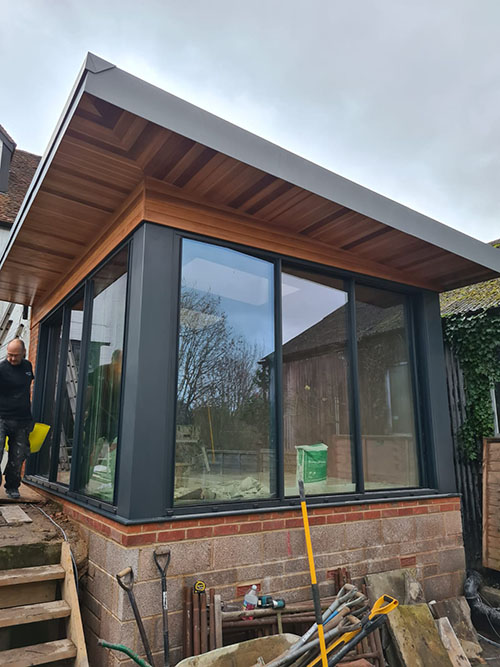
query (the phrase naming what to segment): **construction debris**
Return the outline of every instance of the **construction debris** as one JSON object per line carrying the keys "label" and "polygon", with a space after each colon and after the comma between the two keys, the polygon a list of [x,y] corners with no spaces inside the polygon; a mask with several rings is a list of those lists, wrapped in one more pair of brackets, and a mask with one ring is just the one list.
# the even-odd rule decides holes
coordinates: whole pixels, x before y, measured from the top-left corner
{"label": "construction debris", "polygon": [[456,635],[460,642],[465,654],[470,661],[477,660],[482,652],[477,633],[472,623],[469,605],[465,597],[461,596],[456,598],[452,598],[437,602],[433,602],[431,606],[433,613],[436,618],[448,618],[451,625]]}
{"label": "construction debris", "polygon": [[470,667],[470,662],[466,656],[460,643],[450,623],[449,619],[447,617],[443,618],[440,618],[435,622],[442,642],[447,651],[451,661],[454,667]]}
{"label": "construction debris", "polygon": [[447,651],[442,642],[427,603],[410,605],[402,605],[388,616],[388,626],[393,641],[398,664],[407,667],[454,667]]}
{"label": "construction debris", "polygon": [[8,505],[6,506],[0,507],[0,513],[5,521],[9,525],[16,525],[26,523],[32,523],[32,519],[24,511],[19,505]]}
{"label": "construction debris", "polygon": [[391,571],[367,575],[366,578],[367,589],[370,600],[374,601],[380,597],[384,593],[389,593],[401,601],[401,604],[408,605],[420,603],[425,603],[425,599],[422,587],[416,576],[415,570],[409,569],[398,569]]}

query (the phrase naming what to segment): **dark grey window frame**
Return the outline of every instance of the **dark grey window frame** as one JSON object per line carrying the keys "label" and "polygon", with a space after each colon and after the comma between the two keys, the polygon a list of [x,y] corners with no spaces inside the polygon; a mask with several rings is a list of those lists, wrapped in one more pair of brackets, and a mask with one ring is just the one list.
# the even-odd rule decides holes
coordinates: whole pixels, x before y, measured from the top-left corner
{"label": "dark grey window frame", "polygon": [[[274,263],[276,367],[276,388],[282,387],[281,330],[281,264],[342,279],[349,292],[349,347],[350,351],[349,386],[355,469],[357,485],[355,493],[311,497],[311,505],[325,506],[394,500],[409,497],[422,497],[456,493],[448,410],[438,294],[425,290],[298,259],[143,221],[126,242],[118,247],[42,321],[39,335],[37,374],[33,404],[35,417],[40,411],[45,370],[43,366],[48,341],[46,324],[59,308],[66,306],[83,285],[90,285],[92,278],[102,266],[128,243],[129,261],[120,425],[120,446],[117,460],[114,505],[77,493],[72,482],[69,487],[36,476],[36,456],[29,464],[29,481],[125,523],[165,520],[178,517],[243,513],[298,506],[299,499],[284,496],[283,465],[282,400],[280,389],[276,393],[276,481],[277,497],[267,500],[245,501],[174,507],[173,502],[175,459],[175,408],[177,377],[177,351],[182,238],[190,239],[227,248]],[[365,492],[363,485],[357,375],[354,286],[356,282],[405,295],[414,399],[416,434],[420,479],[420,487]],[[150,369],[154,367],[162,370],[151,384]],[[143,418],[146,413],[152,415],[153,424]],[[152,433],[156,433],[157,442],[149,442]],[[87,286],[85,299],[92,299]],[[82,345],[82,356],[86,354],[86,345]]]}
{"label": "dark grey window frame", "polygon": [[[72,463],[78,461],[78,450],[81,445],[83,424],[82,415],[88,376],[87,364],[93,312],[93,280],[97,273],[124,248],[128,248],[128,274],[130,269],[132,243],[127,241],[118,247],[108,256],[51,311],[40,324],[40,333],[37,352],[37,366],[32,408],[34,420],[43,420],[44,390],[48,370],[49,356],[48,344],[52,335],[51,328],[52,322],[60,316],[62,320],[62,333],[58,372],[56,382],[56,404],[52,429],[57,435],[50,452],[48,477],[41,476],[38,472],[38,455],[31,456],[28,461],[27,471],[28,479],[54,491],[80,501],[84,504],[97,507],[111,513],[115,513],[116,490],[119,483],[118,473],[120,452],[118,447],[113,504],[86,495],[78,490],[77,466]],[[71,309],[77,298],[81,296],[83,291],[83,315],[78,387],[76,401],[74,438],[69,485],[57,481],[60,445],[61,407],[61,398],[65,381],[68,347]],[[123,360],[126,356],[127,326],[127,314],[129,307],[129,291],[127,278],[125,327]],[[124,373],[122,373],[121,383],[122,389],[124,384]],[[120,406],[120,431],[122,410]]]}

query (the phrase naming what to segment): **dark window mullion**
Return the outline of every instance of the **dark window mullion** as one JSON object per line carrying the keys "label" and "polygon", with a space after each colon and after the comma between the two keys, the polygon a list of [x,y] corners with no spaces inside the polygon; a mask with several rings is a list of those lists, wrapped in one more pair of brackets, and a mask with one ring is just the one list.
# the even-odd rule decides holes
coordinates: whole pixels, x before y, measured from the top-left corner
{"label": "dark window mullion", "polygon": [[69,326],[71,310],[70,306],[65,306],[63,311],[62,324],[62,331],[59,354],[59,360],[58,375],[56,379],[55,407],[54,422],[52,426],[53,431],[52,444],[52,449],[50,457],[49,480],[54,482],[57,478],[57,473],[59,461],[60,436],[61,432],[61,422],[62,400],[63,395],[65,378],[67,370],[67,358],[69,335]]}
{"label": "dark window mullion", "polygon": [[119,479],[120,461],[121,448],[119,443],[121,438],[123,409],[123,399],[125,382],[127,345],[129,321],[131,311],[130,306],[130,280],[132,261],[133,244],[130,240],[124,247],[128,249],[127,262],[127,278],[125,304],[124,334],[120,389],[119,413],[118,424],[118,446],[116,452],[115,477],[113,496],[113,506],[116,506],[118,494]]}
{"label": "dark window mullion", "polygon": [[87,365],[88,359],[88,351],[91,332],[92,318],[93,290],[93,280],[88,280],[85,285],[83,316],[79,371],[75,417],[74,432],[74,438],[72,450],[72,456],[69,487],[71,491],[77,490],[78,482],[78,475],[79,451],[81,442],[83,427],[83,422],[82,417],[84,406],[84,401],[87,385],[88,369]]}
{"label": "dark window mullion", "polygon": [[276,477],[277,481],[276,490],[276,497],[283,501],[285,495],[284,486],[284,454],[283,431],[283,366],[282,343],[282,298],[281,281],[282,265],[281,258],[275,261],[274,274],[274,292],[275,315],[274,319],[275,327],[274,382],[271,382],[270,391],[270,397],[274,404],[274,413],[275,417],[274,432],[274,438],[276,462]]}
{"label": "dark window mullion", "polygon": [[363,458],[360,407],[357,343],[356,318],[356,307],[355,284],[354,280],[347,281],[348,303],[349,366],[349,383],[351,435],[353,446],[353,469],[356,487],[356,493],[361,494],[365,492],[364,479]]}
{"label": "dark window mullion", "polygon": [[182,276],[182,250],[183,238],[178,234],[172,232],[171,241],[170,275],[171,287],[171,299],[176,299],[173,303],[169,300],[169,306],[175,315],[172,319],[174,334],[172,339],[176,343],[171,345],[168,354],[168,366],[172,374],[170,383],[171,399],[169,403],[172,419],[171,418],[172,427],[169,433],[169,463],[168,467],[169,473],[166,477],[166,485],[165,494],[167,509],[167,514],[172,514],[174,506],[175,476],[175,466],[177,449],[176,442],[177,414],[177,397],[179,354],[180,320]]}
{"label": "dark window mullion", "polygon": [[424,459],[426,446],[426,434],[423,425],[423,419],[422,410],[420,406],[424,405],[423,398],[420,391],[420,382],[418,376],[416,327],[413,298],[406,297],[405,304],[405,318],[407,323],[408,337],[409,368],[410,372],[411,389],[413,394],[413,409],[414,417],[418,467],[419,471],[419,486],[433,485],[434,481],[430,479],[433,475],[427,469],[424,463]]}

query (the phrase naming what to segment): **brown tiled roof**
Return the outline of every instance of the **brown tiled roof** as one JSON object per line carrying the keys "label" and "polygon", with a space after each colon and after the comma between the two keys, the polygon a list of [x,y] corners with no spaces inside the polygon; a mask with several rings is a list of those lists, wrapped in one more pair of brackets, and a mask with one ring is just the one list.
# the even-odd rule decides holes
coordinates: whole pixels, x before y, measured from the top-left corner
{"label": "brown tiled roof", "polygon": [[16,149],[13,155],[10,167],[8,189],[6,194],[0,194],[0,223],[13,223],[15,219],[20,206],[40,160],[40,156],[34,155],[28,152]]}

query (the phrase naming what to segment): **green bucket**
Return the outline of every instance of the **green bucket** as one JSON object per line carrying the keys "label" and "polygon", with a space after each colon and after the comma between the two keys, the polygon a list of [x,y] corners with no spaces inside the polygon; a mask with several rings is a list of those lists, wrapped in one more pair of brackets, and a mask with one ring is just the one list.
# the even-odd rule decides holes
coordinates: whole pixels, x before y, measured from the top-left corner
{"label": "green bucket", "polygon": [[328,446],[322,442],[310,445],[304,445],[296,446],[297,454],[297,480],[301,479],[307,484],[326,481],[327,477],[327,462]]}

